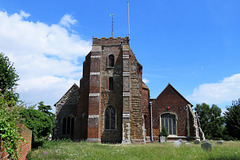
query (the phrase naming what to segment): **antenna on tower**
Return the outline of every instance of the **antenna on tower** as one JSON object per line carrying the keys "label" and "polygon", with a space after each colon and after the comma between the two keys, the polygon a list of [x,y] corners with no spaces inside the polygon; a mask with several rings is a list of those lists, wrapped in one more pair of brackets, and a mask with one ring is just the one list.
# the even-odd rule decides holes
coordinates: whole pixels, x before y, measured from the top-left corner
{"label": "antenna on tower", "polygon": [[129,1],[127,1],[128,7],[128,36],[130,40],[130,21],[129,8]]}
{"label": "antenna on tower", "polygon": [[113,14],[110,14],[110,15],[112,18],[112,38],[113,36]]}

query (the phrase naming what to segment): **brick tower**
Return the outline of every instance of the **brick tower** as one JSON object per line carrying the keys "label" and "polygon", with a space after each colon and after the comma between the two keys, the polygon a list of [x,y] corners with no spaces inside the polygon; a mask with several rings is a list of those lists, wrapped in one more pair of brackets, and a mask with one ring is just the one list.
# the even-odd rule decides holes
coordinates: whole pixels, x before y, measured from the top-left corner
{"label": "brick tower", "polygon": [[142,83],[142,67],[138,62],[129,45],[129,37],[121,38],[114,38],[93,38],[93,42],[92,49],[88,55],[87,55],[83,64],[83,76],[80,82],[80,96],[76,113],[76,120],[74,126],[74,140],[86,139],[89,141],[119,143],[145,142],[145,133],[142,110],[142,99],[141,95]]}

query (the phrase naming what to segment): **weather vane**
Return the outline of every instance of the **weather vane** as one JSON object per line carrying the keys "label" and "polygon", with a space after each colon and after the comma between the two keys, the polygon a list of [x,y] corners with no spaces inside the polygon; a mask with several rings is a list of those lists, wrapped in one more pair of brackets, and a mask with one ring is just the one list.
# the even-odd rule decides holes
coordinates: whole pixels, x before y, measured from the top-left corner
{"label": "weather vane", "polygon": [[113,14],[110,14],[110,15],[112,18],[112,38],[113,36]]}

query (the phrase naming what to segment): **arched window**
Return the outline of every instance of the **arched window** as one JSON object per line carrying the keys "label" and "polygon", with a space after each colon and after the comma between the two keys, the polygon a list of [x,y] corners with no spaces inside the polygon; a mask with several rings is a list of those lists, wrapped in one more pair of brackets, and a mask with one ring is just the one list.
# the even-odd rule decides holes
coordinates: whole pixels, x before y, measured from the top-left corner
{"label": "arched window", "polygon": [[114,107],[110,106],[106,108],[105,113],[105,129],[115,129],[115,123],[116,113]]}
{"label": "arched window", "polygon": [[65,134],[66,134],[66,118],[64,116],[63,121],[62,133]]}
{"label": "arched window", "polygon": [[170,136],[171,135],[176,135],[176,116],[174,114],[166,113],[167,114],[162,114],[161,117],[161,129],[162,129],[164,125],[167,130]]}
{"label": "arched window", "polygon": [[114,67],[114,55],[109,55],[109,67]]}
{"label": "arched window", "polygon": [[110,91],[113,90],[113,77],[109,77],[109,89]]}
{"label": "arched window", "polygon": [[74,123],[75,119],[73,117],[71,120],[71,133],[70,131],[71,135],[72,136],[73,136],[74,130]]}
{"label": "arched window", "polygon": [[68,116],[63,118],[62,129],[62,134],[67,135],[69,135],[73,136],[74,130],[74,124],[75,118],[72,116]]}
{"label": "arched window", "polygon": [[67,134],[70,134],[70,126],[71,128],[70,124],[70,120],[71,122],[70,117],[68,117],[67,120]]}

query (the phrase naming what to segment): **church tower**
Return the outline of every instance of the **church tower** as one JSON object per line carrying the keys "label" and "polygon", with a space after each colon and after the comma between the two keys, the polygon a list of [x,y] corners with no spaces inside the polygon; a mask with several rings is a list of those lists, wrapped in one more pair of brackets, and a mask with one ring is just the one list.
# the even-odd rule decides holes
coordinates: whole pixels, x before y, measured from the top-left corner
{"label": "church tower", "polygon": [[83,76],[80,82],[80,96],[76,113],[76,119],[74,129],[74,140],[86,139],[91,142],[103,142],[118,143],[145,142],[145,135],[144,120],[142,112],[142,99],[141,95],[142,83],[142,67],[138,62],[129,45],[129,37],[121,38],[122,37],[115,38],[109,37],[111,38],[93,38],[93,42],[92,49],[86,58],[83,64]]}

